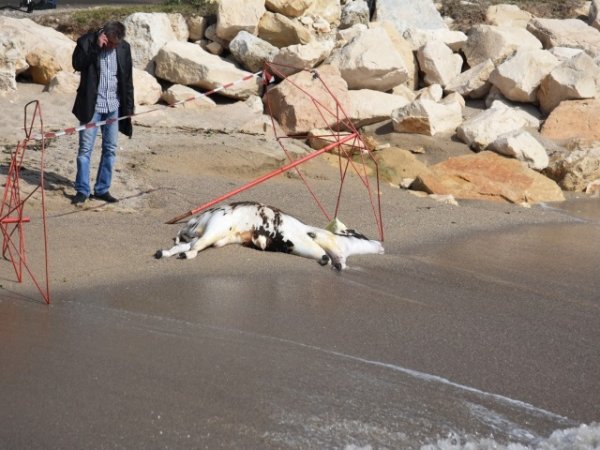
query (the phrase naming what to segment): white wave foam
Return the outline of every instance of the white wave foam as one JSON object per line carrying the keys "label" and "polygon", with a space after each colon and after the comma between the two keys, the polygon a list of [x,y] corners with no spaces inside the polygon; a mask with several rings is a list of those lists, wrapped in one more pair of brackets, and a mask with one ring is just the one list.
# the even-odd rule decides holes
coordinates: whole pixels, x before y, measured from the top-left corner
{"label": "white wave foam", "polygon": [[500,444],[492,438],[462,437],[455,434],[451,434],[446,438],[437,440],[435,444],[429,444],[421,446],[421,450],[600,450],[600,423],[593,423],[589,425],[583,424],[578,427],[558,430],[554,431],[547,439],[540,438],[527,445],[515,443]]}

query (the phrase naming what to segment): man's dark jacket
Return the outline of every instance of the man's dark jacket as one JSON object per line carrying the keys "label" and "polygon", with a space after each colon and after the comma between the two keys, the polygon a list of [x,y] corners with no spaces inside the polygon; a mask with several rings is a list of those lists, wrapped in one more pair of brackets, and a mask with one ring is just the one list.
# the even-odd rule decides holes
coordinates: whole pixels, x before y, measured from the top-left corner
{"label": "man's dark jacket", "polygon": [[[92,32],[84,35],[78,39],[76,47],[72,56],[72,64],[75,70],[81,72],[81,78],[72,112],[78,118],[81,123],[89,123],[92,119],[95,109],[100,73],[99,58],[100,48],[97,43],[99,32]],[[134,95],[132,69],[132,62],[130,46],[124,39],[116,48],[117,56],[117,71],[119,107],[119,117],[128,116],[134,114]],[[132,136],[132,125],[130,117],[119,121],[119,131],[128,136]]]}

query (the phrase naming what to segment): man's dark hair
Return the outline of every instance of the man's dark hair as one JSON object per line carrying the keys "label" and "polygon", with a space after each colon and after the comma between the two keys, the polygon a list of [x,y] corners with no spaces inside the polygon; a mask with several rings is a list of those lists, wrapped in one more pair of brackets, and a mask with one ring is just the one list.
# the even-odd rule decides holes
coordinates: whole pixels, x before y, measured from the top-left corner
{"label": "man's dark hair", "polygon": [[103,30],[108,37],[117,42],[121,42],[125,36],[125,26],[121,22],[117,21],[109,21],[104,25]]}

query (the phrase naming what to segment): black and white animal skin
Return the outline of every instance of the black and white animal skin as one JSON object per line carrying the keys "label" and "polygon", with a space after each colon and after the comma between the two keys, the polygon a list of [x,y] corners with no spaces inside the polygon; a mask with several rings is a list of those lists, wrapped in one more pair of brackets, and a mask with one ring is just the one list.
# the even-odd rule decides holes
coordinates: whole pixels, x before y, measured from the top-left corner
{"label": "black and white animal skin", "polygon": [[276,208],[255,202],[239,202],[212,208],[190,219],[177,234],[173,248],[156,251],[155,258],[164,258],[176,255],[182,259],[191,259],[196,257],[199,252],[209,247],[220,247],[231,244],[239,244],[265,251],[289,253],[316,260],[322,265],[332,264],[335,269],[340,270],[346,268],[346,261],[349,256],[361,254],[384,254],[384,248],[379,241],[369,239],[353,230],[342,227],[334,232],[308,225]]}

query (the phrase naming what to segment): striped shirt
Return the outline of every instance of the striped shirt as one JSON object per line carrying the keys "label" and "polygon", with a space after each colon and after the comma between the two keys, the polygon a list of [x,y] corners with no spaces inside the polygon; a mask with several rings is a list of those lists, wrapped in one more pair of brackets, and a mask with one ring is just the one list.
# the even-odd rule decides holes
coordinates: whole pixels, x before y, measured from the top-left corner
{"label": "striped shirt", "polygon": [[96,112],[105,113],[117,111],[119,107],[119,102],[117,92],[117,62],[116,49],[102,49],[99,56],[100,70],[100,76],[98,88],[98,93],[96,103]]}

